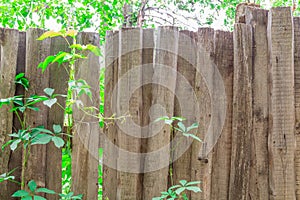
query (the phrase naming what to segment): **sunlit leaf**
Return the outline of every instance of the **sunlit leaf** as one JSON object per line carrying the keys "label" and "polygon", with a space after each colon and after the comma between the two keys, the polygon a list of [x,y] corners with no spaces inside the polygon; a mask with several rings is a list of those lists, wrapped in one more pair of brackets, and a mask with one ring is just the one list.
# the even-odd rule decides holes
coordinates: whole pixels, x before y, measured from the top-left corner
{"label": "sunlit leaf", "polygon": [[52,63],[55,58],[55,56],[51,56],[53,55],[49,56],[42,62],[38,65],[39,66],[37,67],[42,69],[42,72],[44,72],[47,68],[50,63]]}
{"label": "sunlit leaf", "polygon": [[56,133],[57,134],[62,132],[62,129],[60,125],[55,125],[54,123],[53,128],[54,133]]}
{"label": "sunlit leaf", "polygon": [[43,40],[47,38],[50,38],[59,36],[63,36],[63,34],[59,32],[52,31],[48,31],[44,33],[36,40]]}
{"label": "sunlit leaf", "polygon": [[43,104],[49,107],[50,109],[57,101],[57,99],[55,98],[51,99],[48,100],[44,101],[43,100]]}
{"label": "sunlit leaf", "polygon": [[57,148],[63,147],[64,145],[64,140],[62,138],[58,137],[54,137],[56,136],[52,137],[52,140]]}
{"label": "sunlit leaf", "polygon": [[45,88],[44,91],[47,95],[51,97],[53,95],[54,91],[54,89],[50,88]]}

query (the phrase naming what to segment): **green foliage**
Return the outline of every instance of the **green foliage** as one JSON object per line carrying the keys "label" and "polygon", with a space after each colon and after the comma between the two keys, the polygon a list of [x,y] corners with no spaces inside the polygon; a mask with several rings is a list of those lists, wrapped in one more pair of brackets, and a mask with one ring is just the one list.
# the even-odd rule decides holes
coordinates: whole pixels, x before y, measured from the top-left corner
{"label": "green foliage", "polygon": [[37,185],[35,181],[33,180],[32,180],[28,182],[28,187],[30,191],[23,190],[19,190],[15,192],[12,196],[13,197],[20,197],[21,199],[22,200],[45,200],[47,199],[43,197],[38,195],[38,193],[53,194],[57,194],[52,190],[50,190],[46,188],[37,188]]}
{"label": "green foliage", "polygon": [[196,193],[201,192],[201,190],[198,186],[199,183],[200,185],[200,181],[187,182],[186,180],[180,180],[178,185],[171,186],[167,191],[161,192],[161,196],[152,198],[152,200],[165,200],[163,199],[173,200],[177,199],[188,200],[188,198],[186,192],[187,191],[195,192]]}
{"label": "green foliage", "polygon": [[[198,128],[198,123],[193,123],[191,126],[187,127],[181,122],[185,120],[185,118],[179,117],[173,117],[169,118],[168,116],[165,116],[157,118],[154,122],[163,121],[165,121],[163,122],[176,130],[184,136],[186,137],[190,137],[200,142],[202,142],[202,141],[199,137],[192,133],[189,132],[193,130]],[[177,122],[176,126],[172,125],[175,123],[176,120]]]}
{"label": "green foliage", "polygon": [[12,173],[18,168],[16,168],[7,173],[0,174],[0,183],[4,181],[9,181],[17,183],[19,182],[15,181],[14,182],[15,176],[12,175]]}

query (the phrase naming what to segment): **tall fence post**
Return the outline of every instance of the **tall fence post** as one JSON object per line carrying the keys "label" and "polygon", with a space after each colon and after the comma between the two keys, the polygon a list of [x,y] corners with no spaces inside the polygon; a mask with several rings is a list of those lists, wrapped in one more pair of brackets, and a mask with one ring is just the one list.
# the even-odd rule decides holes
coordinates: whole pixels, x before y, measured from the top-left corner
{"label": "tall fence post", "polygon": [[[43,74],[42,70],[37,68],[40,62],[44,61],[45,58],[50,55],[50,50],[51,40],[47,39],[42,41],[37,41],[37,38],[42,35],[44,31],[40,29],[29,29],[26,33],[26,76],[30,83],[30,88],[26,91],[25,96],[28,97],[33,94],[40,95],[44,95],[44,89],[49,87],[49,68]],[[46,187],[46,149],[46,145],[32,145],[30,151],[30,157],[29,155],[25,175],[25,183],[28,183],[28,181],[33,180],[36,182],[38,187]],[[31,110],[25,111],[27,125],[31,127],[42,126],[49,129],[47,121],[48,119],[48,114],[49,108],[42,104],[43,103],[38,103],[39,110],[38,112]]]}
{"label": "tall fence post", "polygon": [[238,23],[239,24],[235,24],[233,36],[234,40],[234,69],[233,92],[233,107],[232,130],[232,152],[231,163],[230,178],[229,199],[233,200],[242,199],[248,199],[251,155],[252,125],[252,81],[253,77],[252,66],[252,29],[250,25]]}
{"label": "tall fence post", "polygon": [[[99,139],[100,135],[99,118],[88,115],[74,104],[73,109],[74,122],[73,126],[74,128],[73,132],[74,136],[72,142],[73,142],[72,149],[72,191],[76,192],[76,194],[84,194],[83,199],[87,200],[92,199],[98,199],[98,176],[99,154]],[[89,52],[86,59],[78,61],[76,65],[77,72],[75,75],[77,80],[80,79],[85,80],[90,87],[92,94],[92,100],[86,95],[79,96],[79,99],[84,107],[95,107],[90,114],[93,115],[97,115],[100,103],[99,90],[99,85],[100,65],[98,57]],[[83,33],[78,34],[77,43],[84,45],[91,44],[99,47],[99,36],[95,33]],[[89,112],[88,108],[87,112]]]}
{"label": "tall fence post", "polygon": [[294,131],[295,121],[294,88],[294,32],[291,8],[278,7],[280,8],[271,8],[268,20],[268,34],[270,58],[270,75],[270,86],[271,90],[270,115],[269,149],[270,177],[269,175],[270,187],[270,198],[279,199],[295,199],[295,169],[294,165],[295,151],[295,138]]}
{"label": "tall fence post", "polygon": [[295,16],[294,21],[294,71],[295,79],[294,77],[295,83],[295,134],[296,142],[295,161],[295,166],[296,186],[296,199],[300,199],[300,18]]}
{"label": "tall fence post", "polygon": [[[0,98],[6,98],[14,96],[15,92],[15,84],[14,82],[16,73],[17,63],[19,36],[19,32],[15,30],[7,29],[0,28],[0,90]],[[12,129],[13,125],[13,115],[9,107],[5,107],[0,108],[0,149],[5,143],[9,141],[10,137],[7,135],[15,131]],[[6,173],[10,172],[9,171],[10,150],[8,146],[5,150],[0,152],[0,174]],[[0,199],[9,199],[11,195],[10,193],[2,192],[3,191],[8,191],[8,182],[3,182],[5,183],[0,184]]]}

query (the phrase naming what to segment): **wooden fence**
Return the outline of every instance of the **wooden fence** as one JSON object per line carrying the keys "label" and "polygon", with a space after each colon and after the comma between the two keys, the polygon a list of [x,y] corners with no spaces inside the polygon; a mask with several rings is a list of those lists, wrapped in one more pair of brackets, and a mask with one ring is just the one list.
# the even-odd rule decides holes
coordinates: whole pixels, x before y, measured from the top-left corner
{"label": "wooden fence", "polygon": [[[105,81],[105,106],[104,111],[107,118],[114,116],[115,120],[108,120],[102,135],[96,120],[85,115],[78,110],[74,110],[75,124],[72,151],[72,190],[84,194],[84,199],[97,199],[98,181],[98,147],[104,147],[103,170],[103,199],[150,199],[181,180],[202,182],[199,186],[203,191],[199,193],[188,193],[189,199],[228,199],[232,200],[249,199],[300,199],[300,154],[299,141],[300,113],[300,23],[300,18],[292,17],[291,8],[272,8],[270,11],[248,6],[240,6],[233,32],[220,31],[209,28],[200,28],[198,32],[180,31],[175,27],[161,27],[157,30],[133,28],[107,32],[105,55],[106,68]],[[57,93],[66,93],[67,77],[63,67],[52,66],[43,74],[35,68],[45,57],[67,48],[61,39],[49,39],[41,42],[35,39],[44,32],[35,28],[25,33],[7,29],[0,29],[0,99],[25,92],[14,86],[14,77],[16,73],[24,71],[31,82],[31,90],[24,93],[27,95],[33,93],[42,94],[45,87],[54,88]],[[41,186],[60,192],[61,184],[61,151],[50,144],[46,146],[33,146],[26,174],[26,180],[34,179]],[[84,105],[98,105],[100,100],[98,82],[100,64],[98,59],[90,54],[88,59],[78,63],[78,76],[86,80],[93,90],[93,102],[82,98]],[[183,136],[180,132],[172,130],[162,122],[154,122],[157,118],[165,115],[186,117],[184,124],[188,126],[195,122],[200,123],[196,133],[203,140],[203,144]],[[41,105],[41,112],[27,112],[29,125],[42,125],[51,128],[53,123],[63,124],[63,112],[56,107],[49,110]],[[6,134],[20,127],[12,114],[4,106],[0,111],[0,146],[10,139]],[[22,158],[20,151],[12,152],[5,150],[0,157],[0,174],[20,166]],[[0,184],[0,199],[10,199],[10,195],[19,187],[15,184],[8,182]],[[80,43],[99,44],[98,35],[91,33],[81,33],[77,38]],[[20,168],[14,174],[19,178]],[[49,195],[46,199],[59,199]]]}

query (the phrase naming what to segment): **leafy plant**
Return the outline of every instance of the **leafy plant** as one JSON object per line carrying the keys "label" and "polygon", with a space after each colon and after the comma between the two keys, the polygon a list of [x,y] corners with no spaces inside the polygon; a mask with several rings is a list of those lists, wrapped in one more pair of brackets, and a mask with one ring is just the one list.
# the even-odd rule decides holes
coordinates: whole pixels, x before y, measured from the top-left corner
{"label": "leafy plant", "polygon": [[[185,120],[185,118],[179,117],[173,117],[169,118],[168,116],[163,116],[158,118],[153,122],[164,121],[164,123],[168,125],[172,128],[176,130],[182,134],[182,135],[186,137],[190,137],[200,142],[202,142],[202,141],[199,137],[194,134],[190,133],[191,130],[199,128],[198,127],[198,123],[193,123],[191,126],[187,127],[181,122]],[[177,122],[176,126],[173,125],[176,120]]]}
{"label": "leafy plant", "polygon": [[173,200],[177,199],[188,200],[188,198],[186,192],[187,191],[191,191],[197,193],[197,192],[201,192],[201,189],[196,185],[200,184],[200,181],[187,182],[186,180],[180,180],[179,183],[181,184],[171,186],[167,191],[161,192],[161,196],[152,198],[152,200],[165,200],[163,199]]}
{"label": "leafy plant", "polygon": [[57,194],[52,190],[50,190],[46,188],[38,188],[36,182],[33,180],[32,180],[28,182],[28,185],[29,191],[23,190],[19,190],[15,192],[12,196],[13,197],[20,197],[21,199],[22,200],[45,200],[47,199],[43,197],[38,195],[40,193],[53,194]]}

